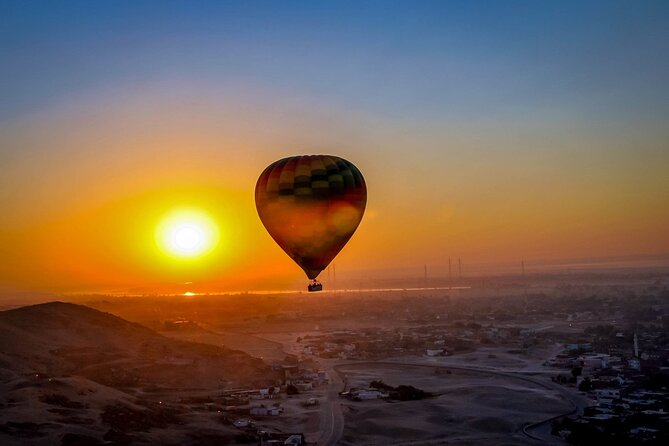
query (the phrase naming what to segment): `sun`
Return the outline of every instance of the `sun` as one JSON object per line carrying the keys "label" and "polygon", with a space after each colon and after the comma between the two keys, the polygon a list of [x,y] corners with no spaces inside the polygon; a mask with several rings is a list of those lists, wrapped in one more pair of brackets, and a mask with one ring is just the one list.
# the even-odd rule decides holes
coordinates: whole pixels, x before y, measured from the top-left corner
{"label": "sun", "polygon": [[187,258],[201,257],[214,249],[219,242],[219,232],[218,227],[212,218],[204,211],[197,209],[178,209],[170,212],[161,219],[156,230],[156,241],[161,250],[174,257]]}

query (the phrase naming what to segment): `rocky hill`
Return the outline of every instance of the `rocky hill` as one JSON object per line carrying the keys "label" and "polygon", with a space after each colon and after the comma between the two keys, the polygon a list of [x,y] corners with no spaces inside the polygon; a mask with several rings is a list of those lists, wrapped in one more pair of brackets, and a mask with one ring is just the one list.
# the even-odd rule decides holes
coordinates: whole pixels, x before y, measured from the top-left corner
{"label": "rocky hill", "polygon": [[[207,444],[210,440],[222,441],[230,431],[219,414],[195,416],[198,410],[216,408],[218,394],[224,388],[255,387],[275,382],[273,372],[265,363],[242,352],[220,347],[176,340],[165,337],[141,325],[81,305],[53,302],[0,312],[0,444],[136,444]],[[201,401],[200,407],[193,407],[181,402]],[[185,428],[193,423],[199,426],[195,431]],[[181,438],[175,442],[166,438]],[[198,440],[203,434],[207,440]]]}

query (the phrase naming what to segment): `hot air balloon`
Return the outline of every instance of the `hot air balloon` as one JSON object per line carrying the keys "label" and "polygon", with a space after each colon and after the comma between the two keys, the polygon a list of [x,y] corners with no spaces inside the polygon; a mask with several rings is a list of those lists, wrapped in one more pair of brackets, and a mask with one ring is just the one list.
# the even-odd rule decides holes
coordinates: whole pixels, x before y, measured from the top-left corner
{"label": "hot air balloon", "polygon": [[366,204],[366,184],[360,171],[350,162],[339,157],[327,155],[305,155],[285,158],[272,163],[261,174],[256,184],[255,197],[257,212],[265,228],[278,245],[301,267],[312,282],[308,286],[308,291],[320,291],[323,287],[316,279],[321,271],[330,263],[350,239],[362,219]]}

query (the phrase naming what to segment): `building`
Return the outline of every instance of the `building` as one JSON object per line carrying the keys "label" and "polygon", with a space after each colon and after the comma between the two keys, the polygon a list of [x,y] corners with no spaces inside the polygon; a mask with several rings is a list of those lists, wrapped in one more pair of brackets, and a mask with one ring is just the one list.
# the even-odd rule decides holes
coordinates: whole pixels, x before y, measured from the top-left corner
{"label": "building", "polygon": [[439,348],[435,349],[426,349],[426,355],[430,357],[443,356],[445,355],[445,350],[442,348]]}
{"label": "building", "polygon": [[310,381],[300,380],[296,380],[291,383],[300,390],[303,391],[308,391],[313,389],[313,383]]}
{"label": "building", "polygon": [[598,400],[603,399],[621,399],[621,394],[620,389],[603,388],[601,389],[597,389],[594,391],[595,395]]}
{"label": "building", "polygon": [[355,400],[368,400],[373,399],[388,398],[390,394],[374,389],[362,389],[358,390],[354,390],[350,392],[351,398]]}
{"label": "building", "polygon": [[603,354],[586,354],[588,355],[583,355],[578,358],[579,363],[583,366],[584,369],[595,370],[604,369],[609,367],[609,355]]}
{"label": "building", "polygon": [[260,446],[274,446],[297,445],[299,446],[307,444],[306,443],[303,433],[266,433],[261,436],[260,441]]}
{"label": "building", "polygon": [[264,405],[257,406],[251,407],[249,411],[250,415],[257,416],[279,416],[283,412],[283,408],[279,406],[272,406],[268,407]]}

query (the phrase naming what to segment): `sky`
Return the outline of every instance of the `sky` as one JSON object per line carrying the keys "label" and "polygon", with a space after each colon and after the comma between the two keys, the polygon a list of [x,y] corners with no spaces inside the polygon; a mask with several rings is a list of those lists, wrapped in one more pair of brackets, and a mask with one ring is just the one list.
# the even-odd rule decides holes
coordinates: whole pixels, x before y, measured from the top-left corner
{"label": "sky", "polygon": [[[368,189],[367,211],[357,232],[336,259],[337,273],[418,270],[444,271],[451,256],[468,264],[527,264],[568,259],[666,255],[669,251],[669,3],[662,1],[327,1],[27,1],[1,0],[0,5],[0,219],[0,291],[105,292],[272,289],[302,287],[306,281],[301,270],[274,244],[257,217],[252,190],[261,171],[276,159],[299,154],[333,154],[352,161],[365,176]],[[182,207],[206,212],[219,228],[217,247],[196,259],[174,259],[156,247],[155,232],[164,216]]]}

